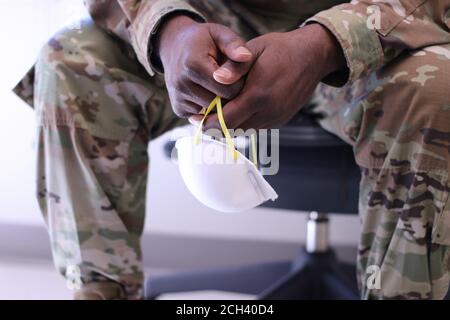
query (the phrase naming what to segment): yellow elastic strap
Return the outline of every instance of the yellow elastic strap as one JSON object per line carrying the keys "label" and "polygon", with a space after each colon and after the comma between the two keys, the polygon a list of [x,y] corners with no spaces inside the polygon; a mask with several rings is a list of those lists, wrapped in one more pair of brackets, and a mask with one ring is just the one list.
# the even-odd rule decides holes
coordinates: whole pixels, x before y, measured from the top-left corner
{"label": "yellow elastic strap", "polygon": [[224,120],[223,116],[221,100],[222,99],[218,98],[216,108],[217,106],[217,112],[219,123],[221,127],[227,143],[233,156],[234,160],[236,160],[238,155],[238,154],[235,148],[234,144]]}
{"label": "yellow elastic strap", "polygon": [[252,159],[253,164],[256,166],[258,166],[257,153],[256,135],[257,134],[252,134],[250,138],[251,140]]}
{"label": "yellow elastic strap", "polygon": [[217,100],[221,98],[217,96],[217,97],[213,99],[213,100],[205,111],[204,112],[205,108],[202,110],[204,115],[204,116],[200,123],[195,135],[194,139],[194,143],[197,144],[200,142],[200,137],[202,132],[202,128],[205,120],[209,113],[213,110],[217,103]]}
{"label": "yellow elastic strap", "polygon": [[[204,122],[211,111],[217,106],[217,112],[219,123],[226,140],[226,142],[233,156],[234,160],[237,160],[238,152],[236,151],[234,143],[230,135],[223,116],[221,99],[218,95],[210,104],[206,110],[202,108],[202,113],[204,113],[204,116],[200,123],[194,138],[194,143],[197,144],[200,142],[200,137],[202,133],[202,129]],[[256,138],[254,134],[251,137],[252,161],[256,167],[257,165],[257,155]]]}

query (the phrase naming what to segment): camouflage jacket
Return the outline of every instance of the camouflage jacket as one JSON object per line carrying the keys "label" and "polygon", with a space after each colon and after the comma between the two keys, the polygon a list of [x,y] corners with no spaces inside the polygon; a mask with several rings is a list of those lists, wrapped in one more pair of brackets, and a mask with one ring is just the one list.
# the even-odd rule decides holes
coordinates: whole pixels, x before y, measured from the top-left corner
{"label": "camouflage jacket", "polygon": [[[326,27],[336,36],[344,51],[348,67],[348,74],[342,80],[336,80],[342,84],[347,81],[352,82],[369,74],[405,50],[411,50],[450,42],[450,0],[355,0],[349,3],[342,1],[318,0],[314,1],[292,0],[238,0],[227,3],[244,3],[248,6],[285,7],[288,2],[299,12],[304,8],[318,7],[315,13],[306,22],[319,22]],[[158,70],[151,62],[152,46],[152,37],[156,34],[158,26],[165,15],[178,11],[187,13],[202,22],[207,20],[198,8],[204,0],[84,0],[89,12],[98,25],[132,45],[139,60],[151,76]]]}

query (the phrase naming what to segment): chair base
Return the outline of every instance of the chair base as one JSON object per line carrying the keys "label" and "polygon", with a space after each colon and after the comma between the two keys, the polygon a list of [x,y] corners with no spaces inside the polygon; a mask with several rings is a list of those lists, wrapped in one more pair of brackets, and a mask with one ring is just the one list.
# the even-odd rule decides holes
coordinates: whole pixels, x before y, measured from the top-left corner
{"label": "chair base", "polygon": [[221,268],[178,273],[174,275],[161,276],[149,278],[146,283],[145,294],[146,299],[155,299],[163,294],[179,292],[214,290],[256,295],[258,299],[308,300],[313,299],[359,299],[355,274],[355,266],[338,262],[333,250],[321,253],[310,253],[303,250],[295,261],[271,262],[231,268]]}
{"label": "chair base", "polygon": [[326,252],[320,253],[312,253],[304,252],[295,260],[289,273],[258,295],[258,299],[269,300],[338,300],[354,300],[359,299],[358,290],[356,280],[356,270],[353,265],[339,262],[331,249]]}

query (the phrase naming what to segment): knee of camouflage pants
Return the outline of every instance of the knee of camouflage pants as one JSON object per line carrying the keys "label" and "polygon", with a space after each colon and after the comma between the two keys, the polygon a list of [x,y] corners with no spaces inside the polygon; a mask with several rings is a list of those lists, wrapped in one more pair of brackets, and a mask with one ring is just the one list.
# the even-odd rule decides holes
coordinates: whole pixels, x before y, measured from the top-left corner
{"label": "knee of camouflage pants", "polygon": [[[363,298],[442,299],[448,290],[449,280],[450,210],[449,196],[450,144],[450,97],[449,93],[450,63],[450,45],[441,45],[403,54],[371,76],[345,88],[338,89],[322,86],[319,90],[320,111],[326,115],[322,123],[325,128],[337,134],[354,146],[356,160],[363,170],[360,188],[360,211],[362,230],[358,256],[360,286]],[[372,284],[374,269],[379,281]]]}
{"label": "knee of camouflage pants", "polygon": [[[93,282],[115,282],[120,284],[128,298],[140,298],[143,275],[140,242],[145,213],[145,203],[148,157],[147,144],[149,139],[181,123],[172,113],[162,77],[150,78],[139,64],[130,49],[98,28],[89,20],[73,28],[68,28],[55,35],[42,50],[34,72],[34,106],[36,110],[38,125],[38,200],[48,226],[55,265],[67,279],[70,288],[78,290],[90,287]],[[102,296],[111,297],[111,293],[105,292]]]}

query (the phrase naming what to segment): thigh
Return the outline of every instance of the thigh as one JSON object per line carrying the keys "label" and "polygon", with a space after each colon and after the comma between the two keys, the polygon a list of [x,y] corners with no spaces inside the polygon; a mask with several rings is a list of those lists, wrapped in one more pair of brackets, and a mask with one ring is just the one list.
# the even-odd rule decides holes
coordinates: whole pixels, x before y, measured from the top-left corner
{"label": "thigh", "polygon": [[[449,277],[450,214],[449,194],[450,142],[450,97],[448,93],[450,74],[450,45],[444,45],[425,48],[414,52],[406,52],[374,74],[340,90],[321,85],[316,100],[319,104],[317,110],[325,116],[321,124],[328,130],[335,133],[354,147],[356,161],[362,168],[362,177],[360,191],[360,210],[362,230],[359,252],[360,283],[365,297],[390,298],[443,298],[448,287]],[[370,264],[378,266],[381,271],[381,291],[367,289],[365,281],[367,268]]]}
{"label": "thigh", "polygon": [[324,116],[321,122],[324,128],[336,134],[353,146],[358,164],[365,167],[380,167],[400,161],[413,161],[412,165],[418,170],[450,170],[450,164],[446,162],[450,145],[450,95],[448,91],[450,84],[450,45],[440,45],[413,52],[406,52],[377,72],[348,86],[339,89],[323,85],[319,86],[315,94],[316,110]]}
{"label": "thigh", "polygon": [[146,129],[149,140],[177,125],[186,124],[184,120],[178,119],[172,111],[162,75],[150,77],[139,63],[131,47],[100,29],[90,20],[86,20],[74,26],[66,28],[54,35],[41,51],[37,63],[15,88],[16,93],[36,109],[38,124],[59,124],[88,130],[92,135],[100,138],[118,140],[130,140],[138,129]]}

